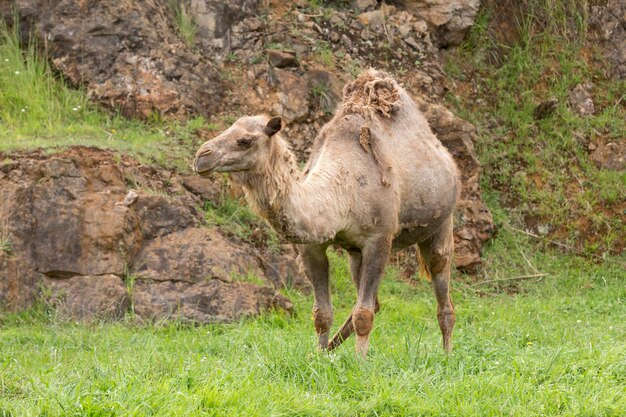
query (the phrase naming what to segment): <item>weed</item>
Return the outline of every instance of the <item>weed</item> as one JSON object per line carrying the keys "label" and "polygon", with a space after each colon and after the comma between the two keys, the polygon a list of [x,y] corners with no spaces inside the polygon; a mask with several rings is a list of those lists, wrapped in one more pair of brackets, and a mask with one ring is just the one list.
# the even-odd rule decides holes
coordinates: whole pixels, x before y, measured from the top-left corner
{"label": "weed", "polygon": [[335,98],[330,89],[328,85],[324,83],[318,83],[311,88],[311,93],[316,100],[319,108],[323,110],[327,114],[331,114],[334,110],[337,103]]}
{"label": "weed", "polygon": [[314,52],[312,59],[328,68],[335,68],[334,61],[334,54],[332,50],[329,45],[325,42],[320,42],[313,48]]}
{"label": "weed", "polygon": [[55,78],[45,58],[40,55],[37,46],[32,38],[26,46],[23,52],[20,47],[19,25],[15,24],[12,29],[7,29],[3,19],[0,23],[0,119],[7,128],[18,128],[29,133],[34,133],[53,128],[82,119],[93,119],[93,113],[85,95],[79,91],[69,89],[62,81]]}
{"label": "weed", "polygon": [[13,248],[12,243],[8,236],[6,236],[2,235],[1,237],[0,235],[0,252],[11,255],[13,252]]}
{"label": "weed", "polygon": [[175,22],[181,36],[187,45],[192,46],[194,43],[196,34],[198,30],[198,26],[193,20],[191,16],[187,11],[185,5],[181,2],[174,0],[168,0],[168,5],[175,17]]}
{"label": "weed", "polygon": [[207,201],[204,206],[206,226],[219,226],[221,230],[237,237],[249,243],[266,247],[273,251],[278,251],[281,242],[280,239],[273,229],[267,225],[254,214],[247,205],[241,203],[234,199],[222,195],[220,204],[215,204]]}

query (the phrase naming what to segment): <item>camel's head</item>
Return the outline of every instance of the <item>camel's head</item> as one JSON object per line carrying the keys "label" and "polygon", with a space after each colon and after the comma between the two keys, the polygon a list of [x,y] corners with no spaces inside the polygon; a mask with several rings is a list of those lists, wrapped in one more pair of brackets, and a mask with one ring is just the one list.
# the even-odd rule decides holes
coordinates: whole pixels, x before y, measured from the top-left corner
{"label": "camel's head", "polygon": [[213,172],[231,172],[252,171],[262,167],[269,157],[272,138],[282,127],[282,121],[280,117],[269,118],[265,116],[247,116],[239,119],[229,128],[216,137],[204,143],[196,153],[193,169],[200,175],[207,175]]}

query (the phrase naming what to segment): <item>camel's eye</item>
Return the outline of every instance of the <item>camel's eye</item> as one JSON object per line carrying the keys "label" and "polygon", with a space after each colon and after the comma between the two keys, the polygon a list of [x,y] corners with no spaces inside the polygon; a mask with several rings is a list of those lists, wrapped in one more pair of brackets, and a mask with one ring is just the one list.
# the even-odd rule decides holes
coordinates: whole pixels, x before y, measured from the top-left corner
{"label": "camel's eye", "polygon": [[245,149],[250,148],[252,145],[254,141],[254,139],[252,138],[244,138],[237,140],[237,144],[240,148]]}

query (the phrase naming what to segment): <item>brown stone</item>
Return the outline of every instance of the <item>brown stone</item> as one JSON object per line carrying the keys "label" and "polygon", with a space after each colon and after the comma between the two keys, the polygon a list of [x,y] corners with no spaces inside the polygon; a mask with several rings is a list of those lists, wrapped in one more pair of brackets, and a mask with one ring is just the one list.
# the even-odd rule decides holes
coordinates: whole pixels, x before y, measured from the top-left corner
{"label": "brown stone", "polygon": [[282,245],[278,252],[271,252],[261,258],[261,264],[264,271],[266,282],[274,288],[278,289],[283,288],[294,288],[308,294],[311,290],[311,286],[305,275],[301,269],[301,263],[298,259],[295,251],[291,245]]}
{"label": "brown stone", "polygon": [[276,79],[277,95],[277,102],[274,110],[285,119],[287,123],[306,120],[309,110],[309,92],[306,81],[303,77],[282,69],[275,69],[274,74]]}
{"label": "brown stone", "polygon": [[40,290],[40,286],[45,276],[33,270],[17,256],[0,250],[0,309],[5,309],[13,311],[19,311],[31,307],[38,295]]}
{"label": "brown stone", "polygon": [[141,191],[139,197],[133,207],[139,218],[139,222],[144,239],[152,239],[159,236],[163,236],[176,231],[189,227],[195,226],[198,222],[199,215],[196,210],[194,200],[185,195],[175,197],[164,195],[152,195]]}
{"label": "brown stone", "polygon": [[262,287],[249,283],[228,283],[218,280],[213,280],[197,283],[167,281],[163,282],[156,282],[148,280],[137,280],[133,289],[133,303],[135,315],[143,320],[169,320],[173,319],[197,323],[220,322],[227,322],[239,319],[247,316],[256,315],[271,309],[280,309],[290,312],[293,308],[293,304],[286,298],[268,287]]}
{"label": "brown stone", "polygon": [[614,142],[602,143],[597,146],[590,156],[598,168],[619,171],[624,171],[626,168],[626,137],[620,142]]}
{"label": "brown stone", "polygon": [[112,274],[122,275],[132,256],[138,251],[141,237],[136,215],[128,207],[115,205],[117,201],[123,200],[125,194],[123,174],[113,164],[92,165],[76,156],[54,157],[42,161],[28,160],[20,161],[19,168],[12,170],[11,180],[3,182],[0,204],[0,217],[4,218],[6,230],[12,235],[13,248],[20,258],[33,270],[51,276],[95,275]]}
{"label": "brown stone", "polygon": [[158,281],[174,281],[197,282],[214,279],[229,282],[235,280],[237,276],[244,277],[250,274],[263,279],[263,274],[254,255],[247,251],[230,243],[215,229],[201,228],[186,228],[186,229],[153,239],[147,243],[134,262],[134,269],[136,277]]}
{"label": "brown stone", "polygon": [[[194,284],[213,280],[228,281],[263,279],[278,288],[284,286],[301,288],[294,253],[286,251],[267,255],[262,250],[240,242],[226,240],[218,230],[197,227],[202,217],[196,208],[197,201],[187,187],[202,195],[216,195],[216,190],[202,188],[204,183],[217,187],[211,180],[196,177],[201,183],[190,178],[182,179],[173,173],[142,166],[129,158],[106,151],[81,147],[77,147],[51,155],[38,151],[0,156],[0,219],[0,306],[14,310],[28,308],[38,298],[43,281],[49,287],[51,295],[49,302],[65,316],[82,319],[91,316],[121,317],[129,304],[121,295],[125,288],[120,277],[130,273],[133,279],[175,282],[179,281]],[[247,300],[242,314],[253,314],[252,297],[267,304],[266,290],[250,290],[241,296],[233,289],[224,302]],[[209,311],[190,315],[199,320],[209,320]],[[157,289],[168,290],[168,286],[157,286],[150,294],[158,298]],[[237,312],[240,307],[223,305],[221,315],[230,308]],[[207,287],[202,287],[201,293],[208,297]],[[285,299],[279,297],[281,306],[287,305]]]}
{"label": "brown stone", "polygon": [[77,276],[66,279],[58,279],[46,278],[44,284],[50,294],[47,300],[63,317],[75,319],[107,318],[118,319],[124,316],[130,305],[126,287],[120,277],[113,275],[104,275],[102,276]]}
{"label": "brown stone", "polygon": [[284,68],[291,67],[296,68],[301,65],[296,57],[295,53],[287,51],[270,50],[268,53],[268,60],[271,66],[278,68]]}
{"label": "brown stone", "polygon": [[426,21],[434,30],[436,44],[439,46],[450,46],[459,45],[462,41],[466,32],[472,25],[479,8],[480,0],[401,0],[401,4],[420,18]]}
{"label": "brown stone", "polygon": [[222,191],[221,187],[215,180],[201,177],[197,175],[188,175],[181,178],[183,187],[187,190],[205,201],[210,201],[217,204],[221,199]]}

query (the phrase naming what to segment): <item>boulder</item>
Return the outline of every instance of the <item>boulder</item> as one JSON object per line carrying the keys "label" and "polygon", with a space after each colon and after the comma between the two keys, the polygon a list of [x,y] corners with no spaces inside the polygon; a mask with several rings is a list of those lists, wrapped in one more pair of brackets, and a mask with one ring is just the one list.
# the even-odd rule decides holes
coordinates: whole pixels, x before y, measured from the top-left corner
{"label": "boulder", "polygon": [[45,278],[44,285],[50,293],[46,300],[62,317],[81,320],[95,318],[120,319],[125,315],[130,305],[127,289],[122,279],[118,276],[109,274],[101,276],[77,276],[67,279],[61,279]]}
{"label": "boulder", "polygon": [[292,245],[285,244],[280,247],[279,251],[275,252],[271,252],[266,255],[261,257],[261,265],[263,269],[266,281],[269,285],[276,289],[285,288],[292,288],[308,294],[311,290],[311,285],[301,268],[302,266]]}
{"label": "boulder", "polygon": [[251,250],[238,247],[228,241],[215,229],[191,227],[150,240],[135,259],[133,269],[137,278],[159,281],[173,281],[200,282],[213,279],[229,282],[236,280],[236,276],[245,277],[251,274],[262,279],[264,274]]}
{"label": "boulder", "polygon": [[217,204],[221,201],[222,193],[222,187],[215,181],[195,175],[187,175],[180,178],[181,179],[182,186],[188,191],[200,198],[202,203],[208,201]]}
{"label": "boulder", "polygon": [[2,181],[0,204],[0,218],[4,219],[6,231],[12,236],[13,251],[33,270],[47,276],[64,277],[83,275],[123,274],[130,260],[140,248],[141,236],[137,215],[127,207],[115,205],[125,196],[125,185],[122,173],[112,161],[103,161],[97,164],[83,163],[79,155],[67,156],[52,156],[45,159],[21,159],[10,168],[6,179]]}
{"label": "boulder", "polygon": [[139,197],[134,205],[134,211],[138,214],[140,228],[144,239],[152,239],[160,236],[164,236],[183,229],[197,225],[199,218],[199,214],[196,209],[194,200],[185,194],[174,197],[166,195],[150,194],[140,191]]}
{"label": "boulder", "polygon": [[228,283],[218,280],[212,280],[197,283],[164,281],[160,282],[141,279],[136,281],[133,290],[133,307],[135,315],[140,318],[148,321],[173,319],[188,322],[206,323],[211,322],[226,322],[236,320],[246,316],[256,315],[271,309],[281,309],[289,312],[293,310],[293,304],[285,297],[268,287],[262,287],[248,283]]}
{"label": "boulder", "polygon": [[274,74],[276,80],[277,96],[276,104],[274,108],[275,112],[283,117],[287,123],[296,122],[305,120],[309,112],[309,92],[306,81],[303,77],[285,70],[276,68]]}
{"label": "boulder", "polygon": [[[257,14],[259,0],[234,0],[229,1],[215,0],[174,0],[173,3],[190,15],[197,27],[196,38],[206,51],[222,57],[232,50],[233,45],[238,46],[248,40],[241,38],[246,37],[248,28],[239,26],[244,20],[252,18]],[[259,29],[257,28],[249,28],[253,31]]]}
{"label": "boulder", "polygon": [[35,271],[7,248],[8,249],[0,250],[0,309],[6,309],[12,311],[18,311],[31,307],[36,300],[39,293],[40,288],[45,276]]}
{"label": "boulder", "polygon": [[285,68],[289,67],[296,68],[300,66],[300,64],[297,58],[295,53],[287,51],[270,50],[267,54],[269,63],[272,66],[278,68]]}
{"label": "boulder", "polygon": [[472,26],[480,5],[480,0],[401,0],[400,3],[410,11],[420,18],[426,21],[433,30],[436,46],[443,47],[459,45],[462,41],[468,28]]}
{"label": "boulder", "polygon": [[176,118],[191,114],[209,114],[215,111],[221,100],[222,92],[220,77],[211,59],[195,52],[193,48],[182,41],[175,24],[175,18],[166,1],[151,2],[119,1],[104,0],[92,2],[37,0],[18,0],[0,5],[0,11],[7,23],[12,24],[14,7],[19,17],[23,36],[34,35],[40,45],[45,45],[55,70],[62,74],[66,80],[76,85],[82,85],[94,100],[114,111],[121,111],[124,115],[146,119],[158,114],[164,117]]}

